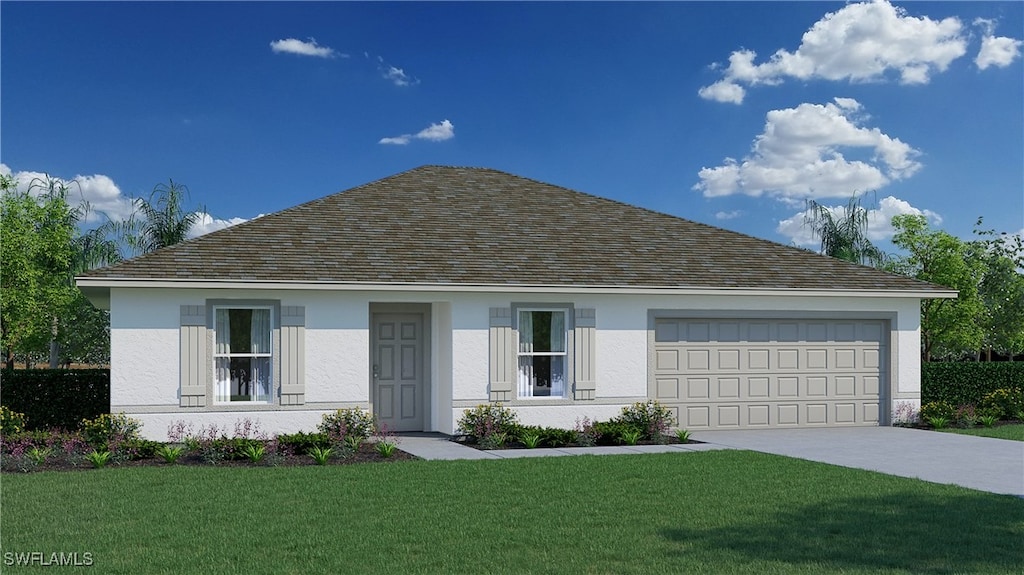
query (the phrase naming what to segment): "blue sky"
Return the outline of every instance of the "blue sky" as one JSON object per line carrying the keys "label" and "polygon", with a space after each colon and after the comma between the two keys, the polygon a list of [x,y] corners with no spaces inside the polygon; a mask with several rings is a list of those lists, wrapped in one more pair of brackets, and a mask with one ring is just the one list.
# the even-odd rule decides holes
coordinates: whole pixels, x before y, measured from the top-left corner
{"label": "blue sky", "polygon": [[923,213],[938,227],[968,238],[978,216],[997,231],[1024,232],[1024,72],[1021,59],[1024,2],[516,3],[4,3],[0,7],[0,169],[25,182],[40,174],[78,181],[91,206],[115,219],[126,215],[130,196],[144,196],[169,177],[189,187],[192,201],[209,213],[200,231],[211,230],[426,164],[490,167],[787,244],[812,245],[800,216],[807,198],[836,207],[858,192],[879,211],[872,221],[872,238],[890,252],[888,219],[898,213]]}

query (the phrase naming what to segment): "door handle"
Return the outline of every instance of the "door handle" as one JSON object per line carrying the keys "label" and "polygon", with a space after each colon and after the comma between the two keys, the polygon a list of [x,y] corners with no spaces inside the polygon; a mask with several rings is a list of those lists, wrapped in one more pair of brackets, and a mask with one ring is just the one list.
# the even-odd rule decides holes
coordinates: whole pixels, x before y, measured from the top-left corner
{"label": "door handle", "polygon": [[379,365],[374,364],[372,367],[372,376],[374,379],[378,379],[380,374],[380,372]]}

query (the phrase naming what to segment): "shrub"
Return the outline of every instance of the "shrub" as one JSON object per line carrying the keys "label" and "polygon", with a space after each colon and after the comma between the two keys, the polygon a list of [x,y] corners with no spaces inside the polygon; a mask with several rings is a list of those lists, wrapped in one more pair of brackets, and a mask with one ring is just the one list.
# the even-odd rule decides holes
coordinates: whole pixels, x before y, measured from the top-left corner
{"label": "shrub", "polygon": [[594,429],[598,436],[598,445],[619,445],[624,443],[624,436],[633,434],[639,432],[642,438],[645,429],[635,424],[625,423],[615,420],[603,422],[595,422]]}
{"label": "shrub", "polygon": [[955,411],[953,415],[953,419],[958,426],[970,428],[976,426],[978,419],[978,415],[973,405],[960,405]]}
{"label": "shrub", "polygon": [[103,468],[107,464],[110,459],[111,455],[109,451],[93,451],[86,455],[86,459],[96,468]]}
{"label": "shrub", "polygon": [[25,414],[27,430],[39,430],[55,428],[74,430],[83,419],[92,419],[109,412],[110,400],[110,373],[108,369],[72,370],[5,370],[3,376],[2,405],[15,412]]}
{"label": "shrub", "polygon": [[637,402],[622,409],[622,414],[612,420],[641,429],[641,438],[661,443],[666,433],[673,424],[672,412],[655,400],[649,400],[645,402]]}
{"label": "shrub", "polygon": [[952,405],[944,401],[935,401],[921,405],[920,416],[922,420],[930,423],[931,419],[938,417],[946,419],[947,421],[953,418],[954,412]]}
{"label": "shrub", "polygon": [[25,430],[26,418],[23,413],[16,412],[4,406],[0,406],[0,435],[6,437],[20,433]]}
{"label": "shrub", "polygon": [[550,427],[541,428],[541,444],[550,447],[560,447],[571,444],[576,443],[577,433],[573,430],[568,430]]}
{"label": "shrub", "polygon": [[317,465],[325,465],[330,458],[333,452],[332,448],[328,447],[314,447],[309,451],[309,455]]}
{"label": "shrub", "polygon": [[184,448],[178,446],[162,445],[156,450],[156,454],[169,464],[174,464],[184,452]]}
{"label": "shrub", "polygon": [[373,417],[370,413],[359,408],[346,408],[324,415],[318,429],[321,433],[325,434],[336,443],[343,443],[345,438],[352,435],[367,439],[374,433],[375,423]]}
{"label": "shrub", "polygon": [[919,411],[913,402],[905,401],[898,402],[892,414],[892,426],[908,427],[917,424],[920,420],[920,415]]}
{"label": "shrub", "polygon": [[458,424],[459,431],[473,437],[478,442],[482,444],[483,442],[494,443],[492,436],[500,434],[503,438],[499,443],[503,445],[505,438],[518,436],[520,429],[516,413],[510,409],[504,407],[499,403],[494,404],[481,404],[472,409],[466,409]]}
{"label": "shrub", "polygon": [[96,449],[106,449],[110,447],[111,442],[124,442],[140,438],[138,431],[141,426],[140,421],[120,413],[116,415],[104,414],[92,419],[82,420],[81,425],[86,441]]}
{"label": "shrub", "polygon": [[292,434],[283,434],[277,436],[278,450],[281,454],[306,455],[314,448],[319,447],[330,447],[331,440],[326,433],[311,433],[299,432]]}
{"label": "shrub", "polygon": [[1024,390],[1024,362],[927,362],[922,364],[921,384],[922,402],[944,401],[952,405],[972,404],[979,405],[985,395],[999,389]]}
{"label": "shrub", "polygon": [[927,419],[928,423],[935,429],[943,429],[947,427],[949,422],[948,418],[940,416],[934,416]]}
{"label": "shrub", "polygon": [[539,432],[535,431],[522,431],[520,435],[520,440],[526,448],[531,449],[539,447],[541,440],[541,436]]}
{"label": "shrub", "polygon": [[1016,389],[1001,388],[987,394],[982,398],[981,405],[989,414],[994,415],[1002,419],[1009,419],[1015,416],[1020,412],[1024,411],[1024,391]]}
{"label": "shrub", "polygon": [[585,446],[592,446],[596,444],[600,436],[600,432],[595,427],[596,422],[591,421],[588,416],[582,419],[576,418],[574,429],[575,433],[575,442],[580,445]]}
{"label": "shrub", "polygon": [[689,442],[691,433],[689,430],[683,429],[681,428],[676,430],[676,438],[680,443],[685,444]]}
{"label": "shrub", "polygon": [[983,415],[979,417],[979,420],[984,427],[988,428],[993,427],[996,422],[998,421],[998,417],[993,415]]}

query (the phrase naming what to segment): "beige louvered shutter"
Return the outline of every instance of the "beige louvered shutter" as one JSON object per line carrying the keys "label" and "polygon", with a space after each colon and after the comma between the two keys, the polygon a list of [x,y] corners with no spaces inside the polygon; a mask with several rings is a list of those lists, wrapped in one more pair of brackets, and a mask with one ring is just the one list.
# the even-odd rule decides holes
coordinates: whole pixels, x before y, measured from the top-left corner
{"label": "beige louvered shutter", "polygon": [[489,402],[504,402],[511,401],[513,397],[516,368],[516,358],[514,336],[512,325],[511,308],[490,308],[489,337]]}
{"label": "beige louvered shutter", "polygon": [[281,405],[304,405],[305,383],[305,315],[304,306],[281,306],[281,352],[280,363],[281,385]]}
{"label": "beige louvered shutter", "polygon": [[596,325],[596,309],[575,308],[573,343],[574,368],[574,400],[593,400],[596,396],[596,349],[595,345]]}
{"label": "beige louvered shutter", "polygon": [[208,403],[208,381],[210,377],[210,368],[208,360],[210,350],[207,340],[206,313],[205,306],[183,305],[180,309],[180,407],[205,407]]}

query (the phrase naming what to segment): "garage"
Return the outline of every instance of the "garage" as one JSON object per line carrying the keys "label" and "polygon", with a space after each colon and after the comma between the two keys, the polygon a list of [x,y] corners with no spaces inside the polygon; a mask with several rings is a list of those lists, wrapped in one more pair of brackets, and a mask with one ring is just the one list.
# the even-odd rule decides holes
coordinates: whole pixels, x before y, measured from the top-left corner
{"label": "garage", "polygon": [[882,395],[887,395],[888,323],[885,319],[728,319],[655,317],[651,359],[650,395],[675,412],[680,426],[690,430],[838,426],[878,426]]}

